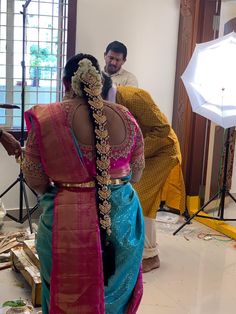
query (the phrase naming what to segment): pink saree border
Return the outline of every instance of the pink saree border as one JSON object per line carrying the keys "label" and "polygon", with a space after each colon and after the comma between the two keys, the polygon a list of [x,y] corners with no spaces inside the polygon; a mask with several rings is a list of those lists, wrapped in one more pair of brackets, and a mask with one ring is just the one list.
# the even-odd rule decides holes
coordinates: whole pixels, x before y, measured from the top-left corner
{"label": "pink saree border", "polygon": [[142,274],[142,270],[140,267],[140,269],[136,284],[134,289],[130,300],[128,306],[128,310],[127,308],[126,314],[136,314],[137,311],[141,301],[143,294],[143,283]]}
{"label": "pink saree border", "polygon": [[[46,154],[41,138],[47,134],[47,127],[51,127],[49,124],[53,125],[56,131],[56,135],[52,134],[53,136],[57,136],[57,140],[59,138],[61,145],[60,149],[64,151],[64,157],[68,167],[73,169],[76,162],[77,175],[75,174],[71,177],[83,178],[82,182],[90,181],[91,179],[76,149],[75,149],[73,140],[69,131],[63,111],[61,110],[60,103],[57,103],[44,106],[36,106],[25,113],[26,124],[29,131],[31,130],[32,124],[30,120],[31,115],[33,119],[33,123],[35,123],[35,132],[40,149],[42,162],[45,169],[47,172],[47,165],[48,151]],[[58,301],[61,297],[59,279],[58,275],[61,268],[60,260],[58,252],[59,245],[59,241],[56,233],[61,230],[60,221],[58,214],[60,199],[59,193],[54,200],[54,204],[52,238],[52,267],[50,287],[50,292],[51,296],[50,301],[50,314],[61,314],[70,313],[71,309],[66,310],[66,312],[58,308]],[[97,279],[97,282],[92,284],[93,290],[93,295],[86,293],[82,300],[89,306],[91,303],[91,297],[92,297],[94,304],[92,313],[89,309],[86,313],[97,314],[105,314],[104,293],[102,262],[100,239],[96,243],[94,241],[92,249],[96,252],[97,260],[94,261],[96,268],[94,270],[94,274]],[[73,259],[82,261],[86,264],[87,260],[86,255],[82,254],[78,251]],[[46,118],[47,123],[43,122],[43,128],[41,127],[40,120]],[[99,230],[98,226],[96,235],[100,238]],[[66,193],[65,189],[61,189],[62,194]],[[80,274],[81,270],[77,268],[77,274]],[[76,211],[76,206],[73,206],[73,211]],[[79,223],[77,221],[78,229],[80,231]],[[73,157],[78,156],[78,161]],[[50,152],[49,155],[55,153],[56,152]],[[74,212],[74,216],[76,217],[76,213]],[[94,310],[96,307],[96,313]],[[92,279],[92,274],[90,276]]]}

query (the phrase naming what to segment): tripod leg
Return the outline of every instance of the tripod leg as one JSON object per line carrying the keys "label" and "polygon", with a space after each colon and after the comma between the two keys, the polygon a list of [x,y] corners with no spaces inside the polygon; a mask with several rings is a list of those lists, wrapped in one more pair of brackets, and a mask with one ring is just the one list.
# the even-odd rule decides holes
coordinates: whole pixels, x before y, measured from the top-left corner
{"label": "tripod leg", "polygon": [[29,224],[31,235],[33,232],[31,217],[29,208],[29,204],[27,195],[24,183],[22,182],[23,195],[24,197],[26,207],[27,213]]}
{"label": "tripod leg", "polygon": [[190,218],[190,215],[188,210],[186,206],[185,209],[185,210],[183,214],[182,214],[186,221]]}
{"label": "tripod leg", "polygon": [[220,192],[218,192],[205,204],[195,213],[180,226],[173,234],[174,235],[176,235],[185,225],[189,224],[190,221],[199,214],[200,210],[201,211],[214,200],[218,196]]}
{"label": "tripod leg", "polygon": [[161,201],[159,209],[158,208],[157,212],[163,212],[170,213],[174,214],[179,215],[179,210],[174,208],[166,208],[164,207],[165,203],[165,201]]}
{"label": "tripod leg", "polygon": [[[25,185],[27,185],[23,176],[23,174],[21,170],[20,169],[20,173],[17,179],[0,195],[0,197],[4,196],[7,192],[11,190],[17,183],[20,183],[19,200],[19,217],[17,218],[12,215],[8,213],[6,213],[6,216],[15,221],[15,222],[22,223],[26,221],[28,218],[29,222],[29,223],[31,227],[31,220],[30,222],[31,215],[39,206],[39,202],[37,194],[32,190],[31,190],[33,193],[37,198],[37,204],[31,209],[29,209],[28,199],[27,196],[26,192]],[[24,216],[23,214],[24,200],[25,198],[25,202],[28,204],[26,210],[27,208],[27,214]],[[29,228],[32,230],[32,227]],[[29,214],[28,212],[29,210]]]}
{"label": "tripod leg", "polygon": [[164,207],[165,203],[165,201],[161,201],[160,203],[160,207],[159,207],[158,211],[165,211]]}
{"label": "tripod leg", "polygon": [[218,212],[218,216],[222,221],[224,217],[225,199],[226,195],[226,190],[223,188],[220,193],[221,193],[220,203],[219,206]]}
{"label": "tripod leg", "polygon": [[[10,190],[19,182],[20,182],[20,176],[4,191],[0,196],[0,198],[3,196]],[[17,222],[19,222],[18,218],[16,218],[8,213],[6,213],[6,216],[13,220]]]}
{"label": "tripod leg", "polygon": [[13,187],[21,180],[18,178],[3,192],[0,196],[1,199],[12,187]]}
{"label": "tripod leg", "polygon": [[20,181],[20,185],[19,202],[19,222],[22,223],[23,213],[24,201],[23,203],[24,197],[24,183],[23,174],[21,170],[19,175]]}
{"label": "tripod leg", "polygon": [[219,206],[218,215],[222,221],[224,218],[224,213],[225,201],[225,197],[227,193],[227,182],[228,164],[229,149],[230,143],[230,128],[228,128],[226,132],[227,132],[226,136],[225,147],[225,153],[224,164],[223,181],[221,191],[220,203]]}
{"label": "tripod leg", "polygon": [[234,199],[233,200],[236,204],[236,199],[228,190],[227,194],[232,198],[230,199]]}

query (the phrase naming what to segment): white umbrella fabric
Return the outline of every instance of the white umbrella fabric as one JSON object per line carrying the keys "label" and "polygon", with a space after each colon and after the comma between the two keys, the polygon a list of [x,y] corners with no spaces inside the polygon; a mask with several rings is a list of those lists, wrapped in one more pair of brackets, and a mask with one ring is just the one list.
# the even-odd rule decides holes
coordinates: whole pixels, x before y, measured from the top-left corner
{"label": "white umbrella fabric", "polygon": [[193,111],[210,120],[224,128],[228,128],[236,126],[236,33],[233,32],[218,39],[196,45],[193,55],[185,71],[181,77],[187,91]]}

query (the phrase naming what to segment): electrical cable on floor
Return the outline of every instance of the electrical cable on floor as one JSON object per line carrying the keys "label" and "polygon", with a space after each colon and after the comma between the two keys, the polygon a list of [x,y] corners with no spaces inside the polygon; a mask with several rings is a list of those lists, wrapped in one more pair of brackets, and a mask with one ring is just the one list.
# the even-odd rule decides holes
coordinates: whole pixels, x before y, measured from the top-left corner
{"label": "electrical cable on floor", "polygon": [[200,239],[204,239],[202,240],[208,241],[213,239],[218,241],[229,242],[233,240],[234,239],[229,238],[226,236],[221,234],[207,233],[200,233],[196,236]]}

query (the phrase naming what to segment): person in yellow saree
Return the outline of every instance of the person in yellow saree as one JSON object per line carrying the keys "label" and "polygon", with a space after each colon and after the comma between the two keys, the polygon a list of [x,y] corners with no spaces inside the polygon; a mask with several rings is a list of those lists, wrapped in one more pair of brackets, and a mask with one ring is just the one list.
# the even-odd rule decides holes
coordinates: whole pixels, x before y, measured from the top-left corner
{"label": "person in yellow saree", "polygon": [[140,179],[144,165],[144,150],[142,133],[135,120],[125,107],[104,102],[101,97],[102,82],[98,62],[92,55],[78,54],[71,58],[65,66],[63,82],[65,87],[66,95],[62,102],[45,105],[36,105],[25,114],[29,134],[27,141],[23,166],[24,175],[29,186],[41,194],[41,206],[43,210],[39,223],[36,247],[39,255],[42,283],[42,308],[44,314],[91,314],[102,313],[111,314],[136,313],[142,296],[141,262],[144,243],[144,225],[141,206],[138,197],[131,184]]}
{"label": "person in yellow saree", "polygon": [[160,110],[148,92],[140,88],[128,86],[115,86],[109,77],[103,74],[103,98],[116,103],[124,105],[132,114],[135,118],[141,129],[143,134],[145,147],[145,168],[141,180],[133,185],[138,193],[141,203],[145,220],[145,245],[143,257],[143,272],[147,272],[160,266],[156,236],[156,225],[155,220],[157,211],[160,206],[161,201],[165,201],[165,205],[178,210],[183,214],[185,210],[185,186],[182,173],[181,164],[181,153],[178,139],[175,133],[164,114]]}

